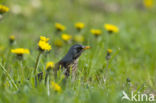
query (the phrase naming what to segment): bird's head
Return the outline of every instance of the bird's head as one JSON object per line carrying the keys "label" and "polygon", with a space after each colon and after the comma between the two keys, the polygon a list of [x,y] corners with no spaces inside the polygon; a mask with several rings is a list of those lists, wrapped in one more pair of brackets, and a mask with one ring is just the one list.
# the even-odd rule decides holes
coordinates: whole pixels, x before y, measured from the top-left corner
{"label": "bird's head", "polygon": [[72,46],[68,52],[70,54],[73,56],[73,59],[77,59],[81,54],[84,50],[86,50],[90,48],[89,46],[85,46],[78,44],[76,44]]}
{"label": "bird's head", "polygon": [[90,48],[90,46],[85,46],[78,44],[76,44],[72,46],[69,50],[65,57],[62,59],[68,61],[75,60],[80,56],[82,52]]}

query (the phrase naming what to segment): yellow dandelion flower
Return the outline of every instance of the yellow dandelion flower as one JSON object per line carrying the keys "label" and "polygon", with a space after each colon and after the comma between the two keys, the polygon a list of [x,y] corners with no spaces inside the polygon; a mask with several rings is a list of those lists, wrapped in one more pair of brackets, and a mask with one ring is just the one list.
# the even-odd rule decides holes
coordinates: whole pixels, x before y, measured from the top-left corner
{"label": "yellow dandelion flower", "polygon": [[51,61],[46,64],[46,69],[53,68],[54,68],[55,65],[54,62]]}
{"label": "yellow dandelion flower", "polygon": [[105,24],[104,27],[107,31],[111,33],[114,32],[118,32],[119,30],[117,26],[110,24]]}
{"label": "yellow dandelion flower", "polygon": [[83,41],[84,43],[84,37],[81,35],[75,35],[74,37],[74,41],[82,43]]}
{"label": "yellow dandelion flower", "polygon": [[81,22],[77,22],[76,24],[75,22],[75,28],[79,30],[83,29],[85,26],[85,24]]}
{"label": "yellow dandelion flower", "polygon": [[107,49],[107,51],[109,54],[112,53],[112,49]]}
{"label": "yellow dandelion flower", "polygon": [[98,29],[91,29],[91,33],[96,36],[97,36],[101,35],[102,31]]}
{"label": "yellow dandelion flower", "polygon": [[55,82],[51,82],[51,89],[52,87],[55,91],[60,92],[62,91],[61,87],[56,83]]}
{"label": "yellow dandelion flower", "polygon": [[54,43],[54,45],[58,47],[62,47],[63,45],[63,41],[58,39],[59,40],[55,40]]}
{"label": "yellow dandelion flower", "polygon": [[3,5],[0,5],[0,14],[1,14],[5,13],[9,11],[9,8]]}
{"label": "yellow dandelion flower", "polygon": [[43,51],[50,51],[51,49],[51,45],[48,43],[44,41],[40,40],[38,44],[40,50]]}
{"label": "yellow dandelion flower", "polygon": [[63,31],[67,28],[65,26],[59,23],[56,23],[55,26],[58,31]]}
{"label": "yellow dandelion flower", "polygon": [[144,2],[143,2],[145,7],[148,8],[152,8],[154,4],[154,1],[152,0],[144,0]]}
{"label": "yellow dandelion flower", "polygon": [[72,39],[72,36],[68,34],[62,34],[61,38],[65,41],[68,41]]}
{"label": "yellow dandelion flower", "polygon": [[29,54],[30,54],[29,49],[19,48],[15,48],[17,49],[11,49],[11,52],[18,55]]}
{"label": "yellow dandelion flower", "polygon": [[49,41],[49,38],[43,37],[45,36],[40,36],[40,40],[47,42]]}

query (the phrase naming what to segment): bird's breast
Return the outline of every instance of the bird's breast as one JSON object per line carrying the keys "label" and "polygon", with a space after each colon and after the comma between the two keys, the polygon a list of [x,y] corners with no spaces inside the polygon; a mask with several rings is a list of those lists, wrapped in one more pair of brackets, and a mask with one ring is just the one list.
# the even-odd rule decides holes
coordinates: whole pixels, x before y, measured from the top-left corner
{"label": "bird's breast", "polygon": [[72,72],[75,72],[77,70],[78,60],[77,58],[76,61],[75,59],[71,66],[72,70]]}

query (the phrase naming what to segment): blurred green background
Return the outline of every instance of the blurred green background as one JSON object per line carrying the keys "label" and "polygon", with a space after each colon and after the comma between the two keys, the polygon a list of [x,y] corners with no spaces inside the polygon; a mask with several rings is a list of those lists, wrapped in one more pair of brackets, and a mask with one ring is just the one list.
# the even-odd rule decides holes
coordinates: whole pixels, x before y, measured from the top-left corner
{"label": "blurred green background", "polygon": [[[18,81],[20,77],[20,73],[15,74],[14,69],[20,68],[16,65],[14,57],[9,53],[10,49],[8,45],[8,40],[10,35],[15,35],[16,39],[16,45],[12,48],[19,47],[29,48],[31,51],[31,55],[26,56],[24,63],[26,78],[34,66],[37,54],[37,39],[42,35],[50,37],[52,47],[53,49],[46,59],[44,56],[40,64],[39,71],[42,71],[46,62],[51,60],[56,62],[63,57],[69,48],[69,47],[75,43],[66,44],[60,49],[56,48],[53,43],[56,38],[60,36],[55,34],[55,23],[58,22],[65,25],[67,29],[65,32],[73,35],[77,35],[74,25],[78,21],[85,23],[85,28],[82,34],[85,39],[84,45],[90,45],[92,48],[83,54],[80,58],[78,75],[77,80],[73,82],[69,81],[62,93],[58,93],[52,92],[50,96],[47,96],[47,91],[44,83],[38,88],[32,87],[31,83],[23,80],[23,82],[18,85],[21,90],[15,91],[10,87],[0,88],[0,103],[8,103],[12,102],[23,103],[40,103],[44,102],[49,103],[55,102],[68,103],[115,103],[119,103],[123,102],[128,103],[128,101],[121,101],[122,93],[123,90],[129,93],[132,91],[144,93],[152,93],[156,96],[156,77],[155,79],[156,71],[156,47],[154,46],[156,43],[156,8],[154,0],[150,7],[146,7],[143,0],[0,0],[0,3],[9,7],[10,11],[4,15],[3,19],[0,22],[0,60],[6,68],[15,81]],[[105,61],[106,50],[109,48],[113,50],[112,56],[107,73],[108,79],[106,83],[104,82],[103,77],[106,71],[105,72],[106,59]],[[103,26],[107,23],[113,24],[119,27],[119,33],[109,36]],[[101,29],[103,33],[99,38],[95,38],[89,31],[93,28]],[[131,85],[127,85],[126,79],[131,78]],[[3,71],[0,69],[0,75],[2,79]],[[98,74],[102,68],[102,73]],[[95,77],[99,75],[99,80]],[[18,74],[18,78],[14,77]],[[0,83],[3,83],[1,79]]]}

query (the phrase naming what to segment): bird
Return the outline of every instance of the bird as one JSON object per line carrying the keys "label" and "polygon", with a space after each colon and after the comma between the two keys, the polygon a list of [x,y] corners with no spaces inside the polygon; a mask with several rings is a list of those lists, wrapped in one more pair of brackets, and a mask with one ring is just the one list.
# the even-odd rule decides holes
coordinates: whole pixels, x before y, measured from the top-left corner
{"label": "bird", "polygon": [[90,46],[85,46],[78,44],[76,44],[72,46],[69,50],[67,54],[57,63],[56,64],[55,68],[54,69],[55,73],[56,72],[60,69],[63,69],[66,77],[68,77],[70,74],[70,69],[71,69],[73,74],[74,73],[76,72],[79,59],[80,55],[81,57],[82,52],[90,48]]}
{"label": "bird", "polygon": [[[90,46],[84,46],[80,44],[76,44],[72,46],[71,46],[67,53],[60,61],[56,63],[54,68],[53,69],[55,77],[56,79],[57,77],[57,71],[61,69],[62,70],[64,71],[64,74],[67,79],[70,75],[70,70],[72,71],[72,75],[74,75],[77,70],[77,66],[78,64],[79,58],[84,51],[90,48]],[[43,79],[43,72],[41,72],[37,74],[38,79],[39,81]],[[45,82],[47,78],[50,73],[49,74],[49,69],[47,72],[46,70],[46,73]]]}

